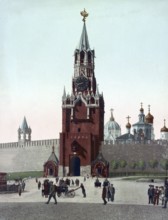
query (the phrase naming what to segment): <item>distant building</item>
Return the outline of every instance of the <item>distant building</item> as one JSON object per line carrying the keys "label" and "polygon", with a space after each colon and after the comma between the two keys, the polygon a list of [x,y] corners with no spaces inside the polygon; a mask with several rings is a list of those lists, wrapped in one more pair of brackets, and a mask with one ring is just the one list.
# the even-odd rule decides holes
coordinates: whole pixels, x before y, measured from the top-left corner
{"label": "distant building", "polygon": [[115,144],[116,140],[117,137],[121,136],[121,129],[119,125],[115,120],[113,114],[113,109],[111,109],[111,116],[109,121],[105,124],[104,129],[104,143],[107,144]]}
{"label": "distant building", "polygon": [[128,121],[126,125],[126,130],[128,131],[124,134],[116,138],[116,143],[119,144],[125,144],[134,143],[135,141],[135,139],[134,134],[133,136],[130,132],[131,128],[131,125],[129,121],[130,117],[129,116],[127,117]]}
{"label": "distant building", "polygon": [[150,114],[150,110],[149,108],[149,112],[147,116],[145,118],[144,110],[142,106],[142,102],[141,104],[140,113],[138,117],[139,117],[139,121],[136,123],[132,125],[133,130],[133,134],[135,138],[135,141],[138,142],[145,142],[149,141],[154,140],[154,136],[153,121],[154,117]]}
{"label": "distant building", "polygon": [[52,152],[46,163],[44,163],[44,175],[45,177],[50,176],[58,177],[56,176],[58,176],[59,162],[59,161],[54,151],[54,145],[52,148]]}
{"label": "distant building", "polygon": [[166,121],[164,118],[164,126],[165,127],[161,128],[160,133],[160,139],[163,140],[168,140],[168,128],[166,126]]}
{"label": "distant building", "polygon": [[142,106],[142,102],[141,105],[140,112],[138,116],[139,118],[138,122],[132,125],[133,134],[131,134],[131,125],[129,122],[130,117],[128,115],[128,122],[126,126],[127,132],[127,133],[120,136],[116,138],[116,143],[122,144],[133,143],[147,143],[154,140],[154,134],[153,121],[154,117],[150,114],[150,105],[149,107],[147,116],[145,116],[143,107]]}

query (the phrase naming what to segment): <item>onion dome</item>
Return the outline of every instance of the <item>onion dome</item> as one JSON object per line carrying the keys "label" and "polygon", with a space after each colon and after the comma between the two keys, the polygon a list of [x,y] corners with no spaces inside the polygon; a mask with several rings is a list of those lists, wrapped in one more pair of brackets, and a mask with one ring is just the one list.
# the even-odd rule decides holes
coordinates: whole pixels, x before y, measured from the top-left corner
{"label": "onion dome", "polygon": [[166,120],[164,118],[164,127],[160,129],[162,130],[159,131],[164,132],[168,132],[168,128],[166,127],[166,123],[165,125]]}
{"label": "onion dome", "polygon": [[127,119],[128,119],[128,123],[126,124],[126,128],[129,129],[131,128],[131,124],[129,122],[130,116],[128,116]]}
{"label": "onion dome", "polygon": [[153,120],[154,118],[152,114],[151,116],[150,109],[150,105],[148,105],[148,113],[145,118],[145,121],[148,123],[153,124]]}
{"label": "onion dome", "polygon": [[141,105],[140,112],[143,113],[144,111],[143,107],[143,103],[141,103]]}

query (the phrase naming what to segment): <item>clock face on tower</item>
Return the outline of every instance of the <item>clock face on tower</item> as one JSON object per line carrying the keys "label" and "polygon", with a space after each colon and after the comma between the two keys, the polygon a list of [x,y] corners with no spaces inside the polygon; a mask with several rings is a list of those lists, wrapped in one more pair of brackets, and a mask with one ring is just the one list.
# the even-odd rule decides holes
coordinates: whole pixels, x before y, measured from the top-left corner
{"label": "clock face on tower", "polygon": [[88,79],[87,78],[83,76],[80,76],[76,79],[75,84],[76,86],[78,91],[83,91],[87,89],[88,85]]}

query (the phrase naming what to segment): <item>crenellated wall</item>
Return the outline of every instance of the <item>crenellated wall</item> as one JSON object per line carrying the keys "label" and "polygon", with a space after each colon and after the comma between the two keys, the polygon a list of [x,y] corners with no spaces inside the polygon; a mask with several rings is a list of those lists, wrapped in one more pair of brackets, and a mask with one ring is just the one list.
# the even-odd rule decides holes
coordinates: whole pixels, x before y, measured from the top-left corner
{"label": "crenellated wall", "polygon": [[54,146],[54,150],[57,157],[59,160],[59,139],[50,139],[48,140],[40,140],[32,141],[24,143],[19,142],[5,143],[1,143],[0,146],[0,158],[1,156],[0,163],[0,171],[3,172],[13,172],[32,171],[42,171],[43,169],[43,165],[48,159],[51,154],[52,150],[53,145]]}

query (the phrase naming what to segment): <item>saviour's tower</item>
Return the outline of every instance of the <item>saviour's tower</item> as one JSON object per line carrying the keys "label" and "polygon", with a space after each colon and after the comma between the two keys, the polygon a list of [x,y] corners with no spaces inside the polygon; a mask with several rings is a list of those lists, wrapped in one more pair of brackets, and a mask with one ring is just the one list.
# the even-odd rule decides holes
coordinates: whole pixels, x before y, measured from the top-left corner
{"label": "saviour's tower", "polygon": [[83,27],[82,32],[79,43],[74,52],[74,74],[72,80],[72,90],[71,95],[67,94],[64,88],[62,100],[62,131],[60,134],[60,150],[59,171],[59,175],[62,176],[68,175],[73,176],[78,176],[84,173],[91,174],[91,164],[96,158],[99,152],[101,143],[102,143],[104,135],[104,100],[103,95],[99,93],[98,86],[96,82],[95,71],[94,73],[95,63],[94,61],[95,57],[95,51],[90,48],[88,36],[86,26],[86,18],[88,14],[85,10],[80,13],[83,17]]}

